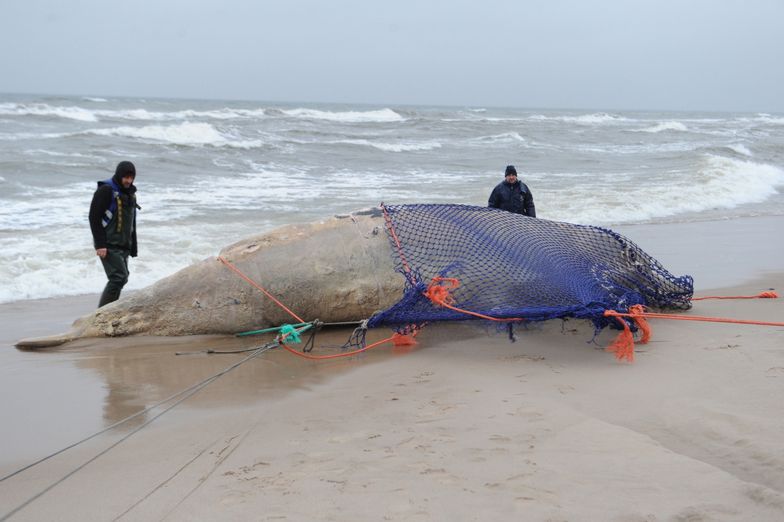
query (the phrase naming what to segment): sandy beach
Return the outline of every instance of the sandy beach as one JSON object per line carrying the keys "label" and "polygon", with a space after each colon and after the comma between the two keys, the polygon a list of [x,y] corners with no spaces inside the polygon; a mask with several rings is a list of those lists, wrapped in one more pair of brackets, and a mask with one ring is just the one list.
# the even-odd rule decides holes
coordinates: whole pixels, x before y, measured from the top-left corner
{"label": "sandy beach", "polygon": [[[782,399],[784,388],[784,327],[652,320],[653,341],[636,347],[636,363],[619,363],[603,349],[618,332],[605,330],[592,344],[592,326],[580,321],[552,321],[520,331],[518,342],[474,324],[438,325],[425,328],[412,349],[381,347],[355,358],[308,362],[280,350],[268,351],[237,368],[151,423],[157,409],[0,483],[0,517],[13,512],[9,520],[336,520],[748,521],[784,520],[784,469]],[[61,332],[77,317],[94,309],[97,295],[0,304],[0,419],[0,476],[4,476],[209,377],[243,359],[246,355],[174,355],[179,351],[250,348],[260,339],[219,337],[92,339],[41,352],[20,352],[12,346],[17,339]],[[751,295],[784,288],[782,216],[722,221],[616,227],[673,273],[693,275],[696,295]],[[784,321],[783,299],[697,301],[686,314],[777,322]],[[327,347],[342,344],[350,330],[321,332],[317,341]],[[390,332],[373,332],[373,339],[385,338]]]}

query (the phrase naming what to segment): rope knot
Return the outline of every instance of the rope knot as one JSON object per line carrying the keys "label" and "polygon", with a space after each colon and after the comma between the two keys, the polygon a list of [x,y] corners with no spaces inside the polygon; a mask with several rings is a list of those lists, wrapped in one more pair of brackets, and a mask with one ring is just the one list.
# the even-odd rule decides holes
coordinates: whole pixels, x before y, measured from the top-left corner
{"label": "rope knot", "polygon": [[299,333],[292,325],[287,324],[280,326],[280,332],[278,338],[279,343],[284,341],[297,344],[301,342],[301,337],[300,339]]}
{"label": "rope knot", "polygon": [[[454,304],[455,300],[450,292],[459,287],[459,280],[455,278],[450,278],[434,277],[424,294],[429,299],[434,303],[441,306]],[[446,287],[440,283],[447,283]]]}
{"label": "rope knot", "polygon": [[651,336],[651,329],[649,324],[645,318],[645,309],[643,305],[639,304],[637,305],[632,305],[629,309],[630,316],[634,321],[641,332],[639,342],[643,344],[647,344]]}

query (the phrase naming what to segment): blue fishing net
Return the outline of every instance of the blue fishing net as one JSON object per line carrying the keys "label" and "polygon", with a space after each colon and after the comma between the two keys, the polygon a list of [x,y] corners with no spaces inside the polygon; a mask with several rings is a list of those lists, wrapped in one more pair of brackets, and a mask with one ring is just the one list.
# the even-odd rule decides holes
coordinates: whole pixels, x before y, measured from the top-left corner
{"label": "blue fishing net", "polygon": [[[483,319],[467,312],[504,320],[539,321],[570,317],[592,320],[597,330],[615,323],[614,319],[603,316],[606,309],[625,313],[630,306],[639,304],[656,309],[689,309],[693,290],[692,276],[674,277],[658,262],[625,237],[608,229],[532,218],[492,208],[457,205],[418,204],[382,206],[387,220],[387,229],[397,269],[406,280],[404,294],[398,303],[369,319],[368,327],[389,326],[401,331],[436,321],[457,321]],[[452,309],[439,305],[425,295],[431,286],[442,286],[448,294]],[[434,282],[434,278],[447,278],[451,280]]]}

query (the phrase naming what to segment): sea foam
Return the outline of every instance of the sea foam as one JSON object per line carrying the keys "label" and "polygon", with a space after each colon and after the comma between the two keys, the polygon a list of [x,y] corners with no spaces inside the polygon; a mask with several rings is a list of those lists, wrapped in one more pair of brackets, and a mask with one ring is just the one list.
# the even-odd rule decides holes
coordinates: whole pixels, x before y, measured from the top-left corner
{"label": "sea foam", "polygon": [[94,111],[95,115],[103,119],[120,119],[144,121],[156,121],[160,122],[184,120],[204,118],[218,120],[224,120],[258,118],[263,118],[267,112],[263,109],[256,109],[252,110],[223,108],[223,109],[205,111],[189,110],[167,112],[151,111],[144,109],[112,110],[98,110]]}
{"label": "sea foam", "polygon": [[263,118],[266,114],[266,110],[262,108],[254,109],[238,109],[226,108],[201,111],[192,109],[177,111],[154,111],[142,108],[130,109],[92,109],[76,106],[55,106],[43,103],[24,104],[14,103],[1,103],[0,108],[0,115],[13,116],[27,116],[54,117],[89,122],[109,120],[152,121],[158,122],[177,121],[202,118],[220,120]]}
{"label": "sea foam", "polygon": [[392,109],[386,108],[378,110],[362,111],[346,111],[336,112],[302,108],[281,110],[282,113],[291,117],[349,123],[383,123],[404,121],[403,117]]}
{"label": "sea foam", "polygon": [[228,135],[221,132],[209,123],[202,123],[185,122],[180,124],[165,126],[155,125],[140,127],[118,127],[103,129],[91,129],[83,133],[106,136],[118,136],[185,146],[202,146],[207,145],[219,147],[228,147],[248,149],[262,146],[263,142],[259,140],[247,140],[235,139]]}
{"label": "sea foam", "polygon": [[442,147],[441,143],[433,141],[417,143],[416,142],[400,143],[391,143],[361,139],[349,139],[345,140],[339,140],[328,142],[332,144],[346,144],[368,146],[387,152],[403,152],[424,151],[436,149]]}
{"label": "sea foam", "polygon": [[683,123],[676,121],[668,121],[664,122],[661,122],[653,126],[642,129],[630,129],[635,132],[640,132],[657,133],[665,131],[688,131],[688,128]]}
{"label": "sea foam", "polygon": [[511,143],[525,143],[526,139],[517,132],[507,132],[505,133],[487,136],[481,136],[472,140],[473,141],[483,142],[490,143],[498,143],[502,144]]}
{"label": "sea foam", "polygon": [[51,106],[47,104],[36,103],[32,104],[2,103],[0,106],[0,115],[15,116],[26,116],[55,117],[88,122],[93,122],[98,120],[94,111],[75,106],[63,107]]}
{"label": "sea foam", "polygon": [[528,119],[535,121],[547,121],[566,122],[587,125],[610,123],[615,123],[629,121],[628,118],[616,115],[612,115],[607,113],[589,113],[591,114],[573,115],[561,115],[555,116],[539,114],[529,116]]}

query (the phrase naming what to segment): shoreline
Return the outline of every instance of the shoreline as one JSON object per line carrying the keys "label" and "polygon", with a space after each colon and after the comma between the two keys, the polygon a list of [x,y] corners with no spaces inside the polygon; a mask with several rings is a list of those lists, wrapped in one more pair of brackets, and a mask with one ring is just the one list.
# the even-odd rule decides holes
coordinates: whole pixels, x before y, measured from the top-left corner
{"label": "shoreline", "polygon": [[[167,518],[173,520],[213,519],[338,520],[355,519],[424,520],[556,519],[641,520],[698,518],[709,520],[778,520],[784,517],[784,483],[779,440],[784,424],[778,413],[784,377],[783,328],[652,320],[653,340],[647,345],[636,345],[636,364],[619,364],[603,349],[617,332],[605,330],[592,346],[592,327],[581,321],[549,321],[520,332],[518,342],[511,344],[505,335],[461,324],[428,326],[414,349],[401,354],[383,347],[359,357],[327,363],[304,361],[279,350],[266,353],[219,380],[17,514],[12,520],[83,520]],[[7,398],[0,410],[5,425],[0,442],[0,476],[214,374],[243,356],[174,356],[174,351],[251,345],[255,340],[217,337],[90,339],[40,353],[13,350],[10,336],[33,328],[43,335],[95,307],[95,295],[0,304],[0,390]],[[748,295],[773,287],[782,295],[784,272],[775,255],[782,246],[762,239],[773,237],[784,219],[763,219],[748,230],[722,222],[627,231],[615,227],[677,275],[679,265],[695,266],[695,294]],[[0,516],[139,425],[96,439],[0,485]],[[783,300],[697,301],[690,314],[784,321]],[[327,344],[341,344],[348,331],[332,331],[320,339]],[[698,286],[698,282],[733,281],[723,286]],[[91,491],[90,501],[75,503],[85,489]]]}

